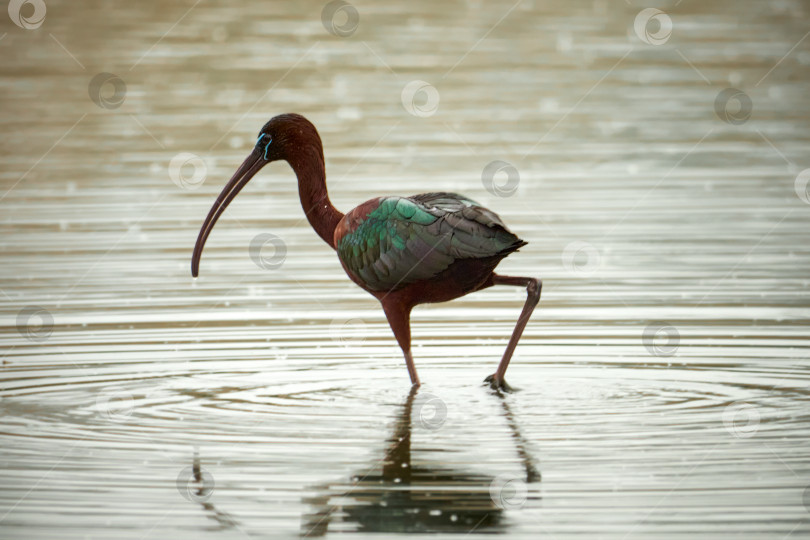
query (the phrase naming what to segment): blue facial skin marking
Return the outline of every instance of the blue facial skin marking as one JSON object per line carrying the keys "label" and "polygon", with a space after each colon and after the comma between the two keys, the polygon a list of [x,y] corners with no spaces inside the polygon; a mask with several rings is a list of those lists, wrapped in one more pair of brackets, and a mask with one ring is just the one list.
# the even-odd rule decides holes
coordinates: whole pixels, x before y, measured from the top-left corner
{"label": "blue facial skin marking", "polygon": [[261,134],[257,140],[256,145],[260,145],[259,144],[265,136],[267,136],[269,140],[265,146],[264,151],[264,159],[268,161],[267,154],[269,147],[272,142],[272,138],[269,136],[265,134]]}

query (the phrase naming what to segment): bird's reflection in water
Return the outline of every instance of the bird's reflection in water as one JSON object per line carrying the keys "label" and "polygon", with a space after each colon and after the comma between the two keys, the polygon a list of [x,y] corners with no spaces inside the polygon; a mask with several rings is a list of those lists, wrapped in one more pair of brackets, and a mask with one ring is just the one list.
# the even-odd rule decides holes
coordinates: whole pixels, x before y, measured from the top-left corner
{"label": "bird's reflection in water", "polygon": [[207,517],[218,523],[215,530],[223,530],[238,527],[239,522],[229,513],[218,509],[214,504],[209,501],[214,489],[213,479],[207,471],[201,467],[199,453],[195,447],[193,460],[189,478],[178,478],[178,487],[187,499],[200,505],[204,511]]}
{"label": "bird's reflection in water", "polygon": [[[313,510],[302,518],[301,536],[319,536],[338,531],[418,533],[496,533],[505,531],[504,508],[510,508],[491,491],[498,480],[492,476],[430,466],[412,466],[411,430],[412,424],[411,414],[418,389],[414,387],[406,399],[385,453],[381,460],[381,469],[356,475],[347,483],[329,484],[315,487],[316,495],[303,499]],[[541,479],[503,394],[498,393],[507,423],[510,429],[525,471],[525,477],[518,480],[528,499],[538,499],[536,485]]]}

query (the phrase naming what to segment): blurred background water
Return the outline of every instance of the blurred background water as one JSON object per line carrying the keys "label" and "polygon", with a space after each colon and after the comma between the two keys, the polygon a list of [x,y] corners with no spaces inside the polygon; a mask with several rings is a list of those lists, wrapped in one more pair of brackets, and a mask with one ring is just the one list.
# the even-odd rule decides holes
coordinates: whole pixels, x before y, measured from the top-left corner
{"label": "blurred background water", "polygon": [[[12,0],[0,20],[0,257],[0,535],[4,538],[227,538],[418,533],[506,533],[516,538],[704,538],[799,538],[810,533],[810,390],[809,167],[810,4],[802,1],[576,1],[328,2]],[[529,245],[502,263],[502,273],[542,277],[543,296],[506,377],[520,392],[498,397],[480,383],[497,365],[526,293],[499,287],[448,304],[419,307],[413,317],[416,363],[424,384],[413,394],[399,350],[376,301],[353,285],[302,216],[293,174],[284,162],[267,167],[232,204],[208,242],[198,281],[190,278],[189,261],[196,233],[216,194],[253,145],[259,127],[273,115],[294,111],[308,116],[322,133],[332,200],[343,212],[374,196],[444,190],[462,192],[498,212]],[[276,250],[250,257],[251,240],[268,231],[282,239],[287,257]]]}

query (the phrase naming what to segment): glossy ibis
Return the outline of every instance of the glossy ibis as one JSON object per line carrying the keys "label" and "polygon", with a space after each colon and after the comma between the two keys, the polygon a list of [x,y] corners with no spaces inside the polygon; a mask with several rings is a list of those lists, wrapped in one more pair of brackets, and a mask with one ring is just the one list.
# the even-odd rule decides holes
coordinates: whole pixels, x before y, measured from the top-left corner
{"label": "glossy ibis", "polygon": [[507,229],[498,215],[468,198],[454,193],[428,193],[407,197],[390,196],[376,197],[343,214],[330,203],[325,182],[325,165],[321,140],[315,126],[300,114],[283,114],[273,118],[263,126],[253,149],[218,196],[199,232],[192,258],[192,276],[197,277],[203,247],[213,227],[230,202],[261,168],[273,161],[286,160],[297,175],[301,202],[308,221],[322,239],[337,252],[340,261],[349,278],[380,301],[395,336],[403,352],[412,384],[420,385],[411,351],[410,316],[412,308],[418,304],[448,301],[496,285],[527,287],[527,299],[497,370],[485,380],[494,388],[509,390],[504,377],[515,348],[540,297],[542,282],[534,277],[514,277],[498,275],[493,271],[502,259],[527,244]]}

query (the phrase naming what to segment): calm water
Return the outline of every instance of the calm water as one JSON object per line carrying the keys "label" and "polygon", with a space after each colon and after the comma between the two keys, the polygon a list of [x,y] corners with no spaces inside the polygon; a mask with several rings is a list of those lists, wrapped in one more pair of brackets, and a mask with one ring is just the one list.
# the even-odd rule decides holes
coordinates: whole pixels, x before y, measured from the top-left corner
{"label": "calm water", "polygon": [[[337,11],[333,36],[321,22],[325,2],[107,2],[47,0],[47,15],[39,28],[24,29],[0,12],[0,124],[0,356],[0,538],[212,538],[328,536],[384,538],[393,533],[506,533],[516,538],[697,538],[734,534],[736,538],[800,538],[810,534],[810,243],[810,204],[802,171],[810,166],[810,6],[805,2],[662,2],[663,17],[637,2],[412,2],[395,5],[356,1],[357,29],[350,8]],[[411,394],[400,351],[375,300],[354,286],[303,218],[292,173],[285,163],[267,167],[231,206],[208,242],[198,281],[190,279],[189,260],[196,233],[216,194],[254,142],[258,129],[272,114],[301,111],[317,125],[324,140],[332,199],[344,211],[375,195],[460,190],[498,212],[529,245],[501,264],[503,274],[542,276],[546,287],[506,378],[522,391],[500,397],[480,384],[497,364],[526,293],[501,287],[413,313],[414,354],[424,385]],[[256,235],[271,231],[285,242],[286,260],[271,249],[255,264],[248,249]],[[496,159],[511,163],[487,187],[481,172]],[[22,14],[37,25],[33,3]]]}

